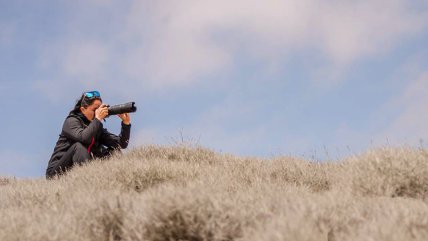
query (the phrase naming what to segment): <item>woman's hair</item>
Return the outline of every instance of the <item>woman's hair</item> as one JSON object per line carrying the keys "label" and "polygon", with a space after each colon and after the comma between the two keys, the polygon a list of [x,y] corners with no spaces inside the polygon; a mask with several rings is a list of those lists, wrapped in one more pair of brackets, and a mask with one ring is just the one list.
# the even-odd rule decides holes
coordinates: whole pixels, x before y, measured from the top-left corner
{"label": "woman's hair", "polygon": [[82,95],[77,101],[76,99],[76,103],[74,107],[70,112],[69,114],[78,114],[80,111],[80,107],[85,107],[85,108],[91,105],[92,105],[95,100],[100,100],[102,103],[102,99],[99,97],[89,98],[82,94]]}

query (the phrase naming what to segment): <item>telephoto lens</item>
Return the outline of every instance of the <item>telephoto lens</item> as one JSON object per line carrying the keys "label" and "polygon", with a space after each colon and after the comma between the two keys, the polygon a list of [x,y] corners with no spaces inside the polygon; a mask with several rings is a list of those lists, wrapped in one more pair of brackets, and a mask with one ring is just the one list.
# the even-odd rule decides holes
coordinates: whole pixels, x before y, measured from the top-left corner
{"label": "telephoto lens", "polygon": [[119,114],[135,112],[137,111],[137,107],[135,106],[135,102],[127,102],[129,103],[115,105],[111,106],[108,107],[108,114],[111,115],[115,115]]}

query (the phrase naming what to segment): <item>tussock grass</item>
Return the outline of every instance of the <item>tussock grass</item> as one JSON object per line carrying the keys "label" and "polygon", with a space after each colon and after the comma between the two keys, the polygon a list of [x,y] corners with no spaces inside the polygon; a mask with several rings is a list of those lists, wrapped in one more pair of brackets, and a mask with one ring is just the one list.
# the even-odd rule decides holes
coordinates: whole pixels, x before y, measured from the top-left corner
{"label": "tussock grass", "polygon": [[122,154],[117,154],[107,160],[96,160],[83,166],[75,167],[65,175],[53,180],[0,178],[0,240],[228,240],[395,240],[428,240],[428,151],[406,147],[377,149],[339,162],[317,163],[290,157],[279,157],[270,159],[244,158],[214,152],[201,147],[183,146],[144,146]]}
{"label": "tussock grass", "polygon": [[0,177],[0,186],[5,185],[7,185],[17,180],[14,178]]}
{"label": "tussock grass", "polygon": [[424,150],[417,150],[406,147],[397,149],[380,149],[369,152],[359,157],[354,157],[347,161],[346,167],[352,190],[358,195],[372,196],[401,197],[409,197],[424,200],[428,199],[428,151]]}

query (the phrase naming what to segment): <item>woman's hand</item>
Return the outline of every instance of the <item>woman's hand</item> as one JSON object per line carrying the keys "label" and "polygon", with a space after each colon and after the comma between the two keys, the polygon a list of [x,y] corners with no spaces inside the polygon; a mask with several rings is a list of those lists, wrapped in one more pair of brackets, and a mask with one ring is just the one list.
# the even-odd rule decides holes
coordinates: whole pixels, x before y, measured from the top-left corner
{"label": "woman's hand", "polygon": [[129,125],[130,123],[130,115],[129,113],[125,113],[124,114],[120,114],[116,115],[121,119],[122,119],[122,120],[125,125]]}
{"label": "woman's hand", "polygon": [[108,115],[108,109],[107,105],[103,104],[100,107],[95,110],[95,118],[96,118],[101,121]]}

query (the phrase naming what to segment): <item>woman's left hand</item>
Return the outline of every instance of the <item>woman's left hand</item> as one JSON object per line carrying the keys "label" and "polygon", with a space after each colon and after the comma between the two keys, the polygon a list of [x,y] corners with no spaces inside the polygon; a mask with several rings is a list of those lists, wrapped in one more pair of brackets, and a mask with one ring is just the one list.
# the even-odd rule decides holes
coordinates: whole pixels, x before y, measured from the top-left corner
{"label": "woman's left hand", "polygon": [[117,116],[122,120],[124,124],[129,125],[130,123],[130,115],[129,113],[125,113],[123,114],[118,114]]}

